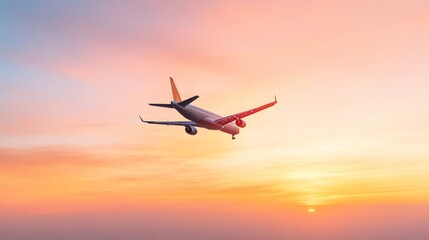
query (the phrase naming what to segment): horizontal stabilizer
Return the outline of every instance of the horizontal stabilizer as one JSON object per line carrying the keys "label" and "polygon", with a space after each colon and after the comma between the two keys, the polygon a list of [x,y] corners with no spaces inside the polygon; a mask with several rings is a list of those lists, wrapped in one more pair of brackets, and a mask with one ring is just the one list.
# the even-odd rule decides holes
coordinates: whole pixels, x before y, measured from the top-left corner
{"label": "horizontal stabilizer", "polygon": [[177,104],[182,105],[180,106],[185,107],[194,101],[198,98],[200,97],[197,95],[195,96],[190,98],[182,101]]}
{"label": "horizontal stabilizer", "polygon": [[167,108],[175,108],[170,104],[163,104],[153,103],[149,103],[150,106],[162,107]]}

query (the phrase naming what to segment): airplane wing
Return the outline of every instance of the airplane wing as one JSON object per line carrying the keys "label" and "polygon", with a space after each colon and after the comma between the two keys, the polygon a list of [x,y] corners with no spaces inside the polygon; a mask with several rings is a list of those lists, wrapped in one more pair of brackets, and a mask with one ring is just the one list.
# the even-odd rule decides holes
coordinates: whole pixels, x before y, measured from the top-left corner
{"label": "airplane wing", "polygon": [[140,116],[139,115],[140,120],[145,123],[152,124],[167,125],[184,126],[192,126],[199,127],[195,122],[191,121],[146,121]]}
{"label": "airplane wing", "polygon": [[238,119],[241,119],[248,116],[253,114],[270,107],[276,104],[277,102],[277,100],[275,96],[275,100],[272,102],[256,108],[249,110],[236,114],[230,115],[216,120],[215,122],[223,126]]}

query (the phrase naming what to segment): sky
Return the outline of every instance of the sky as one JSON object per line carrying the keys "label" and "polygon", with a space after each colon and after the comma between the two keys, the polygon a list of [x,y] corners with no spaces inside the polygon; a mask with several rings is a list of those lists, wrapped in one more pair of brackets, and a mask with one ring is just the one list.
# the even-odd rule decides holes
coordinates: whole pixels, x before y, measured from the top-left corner
{"label": "sky", "polygon": [[[0,239],[330,239],[428,239],[429,201],[429,3],[423,0],[391,1],[222,1],[92,1],[16,1],[2,0],[0,6]],[[196,105],[225,116],[266,104],[277,95],[278,105],[244,119],[247,124],[234,141],[225,133],[201,129],[196,136],[187,135],[182,127],[148,125],[140,123],[138,114],[149,120],[184,120],[175,110],[147,106],[149,102],[169,102],[172,98],[168,77],[173,77],[183,99],[199,94]]]}

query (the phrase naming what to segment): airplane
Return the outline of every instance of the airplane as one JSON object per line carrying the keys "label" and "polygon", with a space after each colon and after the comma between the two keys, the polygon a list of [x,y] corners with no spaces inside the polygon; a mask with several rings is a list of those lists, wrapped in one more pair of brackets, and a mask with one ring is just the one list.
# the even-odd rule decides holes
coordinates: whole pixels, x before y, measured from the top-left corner
{"label": "airplane", "polygon": [[159,103],[149,103],[150,106],[153,106],[167,108],[173,108],[179,112],[182,116],[191,121],[146,121],[139,115],[140,120],[144,123],[151,124],[182,126],[185,126],[185,132],[191,135],[197,135],[197,127],[205,128],[211,130],[219,130],[231,135],[233,140],[235,139],[235,135],[239,134],[239,128],[244,128],[247,124],[241,119],[243,118],[275,105],[278,102],[275,96],[274,101],[253,109],[224,117],[190,104],[198,98],[200,97],[197,95],[185,100],[181,99],[173,78],[170,77],[170,82],[172,91],[173,99],[170,103],[165,104]]}

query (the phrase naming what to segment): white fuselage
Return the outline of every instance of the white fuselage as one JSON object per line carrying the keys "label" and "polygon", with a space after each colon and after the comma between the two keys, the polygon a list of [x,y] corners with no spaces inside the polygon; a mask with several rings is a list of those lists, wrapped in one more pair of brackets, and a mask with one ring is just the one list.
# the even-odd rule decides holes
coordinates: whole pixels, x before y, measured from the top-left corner
{"label": "white fuselage", "polygon": [[234,122],[232,122],[223,126],[215,122],[218,119],[222,118],[222,116],[216,114],[201,108],[192,105],[188,105],[184,107],[180,105],[175,101],[171,101],[172,106],[184,117],[189,120],[194,122],[200,126],[212,130],[219,130],[226,133],[230,134],[235,135],[239,133],[239,129]]}

